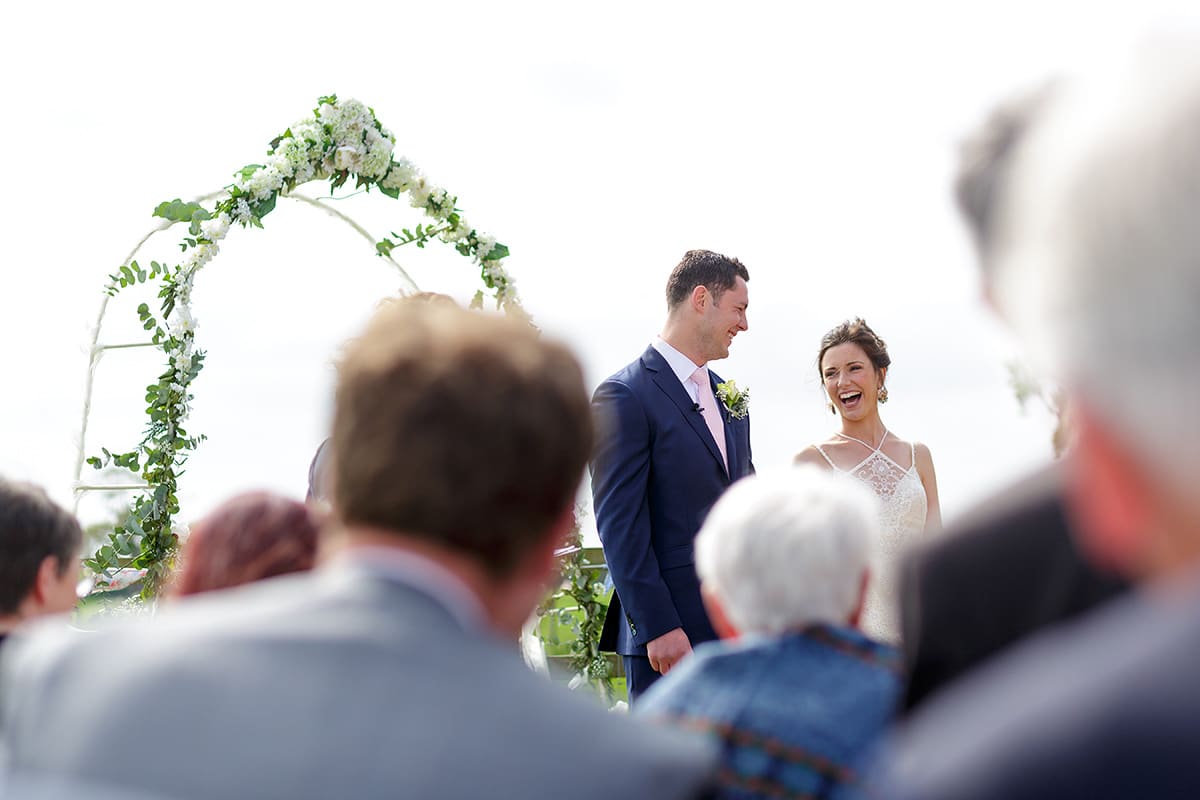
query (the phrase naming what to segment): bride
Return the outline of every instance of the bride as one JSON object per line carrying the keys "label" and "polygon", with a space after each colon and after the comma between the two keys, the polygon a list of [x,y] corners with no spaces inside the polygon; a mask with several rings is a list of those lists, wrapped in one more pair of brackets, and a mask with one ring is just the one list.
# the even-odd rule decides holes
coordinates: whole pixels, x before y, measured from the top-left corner
{"label": "bride", "polygon": [[811,445],[794,457],[797,464],[813,464],[858,478],[868,485],[880,499],[882,538],[877,547],[861,621],[862,630],[870,637],[897,644],[900,638],[897,586],[897,572],[904,549],[924,533],[941,526],[935,473],[929,449],[925,445],[902,440],[886,428],[880,416],[879,405],[888,402],[888,390],[884,384],[891,361],[884,342],[861,318],[840,324],[823,336],[817,361],[832,412],[840,416],[840,430],[823,443]]}

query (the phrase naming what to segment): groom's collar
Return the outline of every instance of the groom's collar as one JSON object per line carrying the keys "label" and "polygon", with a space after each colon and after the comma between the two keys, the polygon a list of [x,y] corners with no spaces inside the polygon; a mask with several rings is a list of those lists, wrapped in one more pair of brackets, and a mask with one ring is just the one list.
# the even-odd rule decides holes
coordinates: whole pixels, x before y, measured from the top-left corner
{"label": "groom's collar", "polygon": [[652,341],[651,346],[662,356],[681,383],[686,384],[698,366],[690,358],[679,351],[659,335]]}

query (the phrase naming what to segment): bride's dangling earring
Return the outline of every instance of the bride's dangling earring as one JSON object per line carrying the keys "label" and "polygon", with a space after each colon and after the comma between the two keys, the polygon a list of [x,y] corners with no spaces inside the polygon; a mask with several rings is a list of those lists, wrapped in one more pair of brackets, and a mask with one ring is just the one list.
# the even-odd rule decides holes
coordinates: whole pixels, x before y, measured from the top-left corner
{"label": "bride's dangling earring", "polygon": [[889,395],[886,386],[881,386],[878,390],[878,401],[880,404],[884,404],[888,402]]}

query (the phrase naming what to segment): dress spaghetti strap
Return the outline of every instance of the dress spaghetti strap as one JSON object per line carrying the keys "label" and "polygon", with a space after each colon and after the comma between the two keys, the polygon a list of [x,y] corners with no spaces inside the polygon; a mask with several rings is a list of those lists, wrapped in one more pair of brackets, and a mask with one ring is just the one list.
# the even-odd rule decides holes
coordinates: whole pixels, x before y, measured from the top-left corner
{"label": "dress spaghetti strap", "polygon": [[829,465],[834,471],[839,471],[835,464],[825,452],[820,445],[814,445],[815,449],[819,452]]}

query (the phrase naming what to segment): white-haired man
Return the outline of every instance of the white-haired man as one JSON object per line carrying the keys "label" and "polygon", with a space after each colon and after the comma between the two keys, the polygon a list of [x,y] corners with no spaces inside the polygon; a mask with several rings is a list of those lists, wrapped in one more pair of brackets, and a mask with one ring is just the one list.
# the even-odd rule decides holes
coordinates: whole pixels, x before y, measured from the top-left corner
{"label": "white-haired man", "polygon": [[1076,84],[1033,133],[1014,172],[1001,254],[1001,303],[1072,397],[1076,442],[1068,457],[1066,497],[1088,553],[1137,577],[1146,591],[1117,602],[1063,633],[1043,637],[931,703],[902,736],[880,783],[884,796],[910,798],[1193,798],[1200,783],[1200,764],[1193,744],[1200,735],[1200,694],[1194,687],[1200,660],[1200,496],[1195,483],[1200,470],[1200,229],[1200,49],[1196,41],[1159,40],[1147,44],[1115,72]]}
{"label": "white-haired man", "polygon": [[857,766],[890,720],[899,694],[898,654],[892,647],[872,641],[855,628],[865,592],[870,547],[878,534],[874,497],[856,482],[813,467],[799,467],[767,477],[757,476],[740,480],[714,506],[696,539],[696,563],[705,604],[721,641],[700,645],[693,656],[655,685],[636,708],[637,712],[711,733],[722,742],[723,763],[719,778],[722,796],[844,796],[859,785]]}

